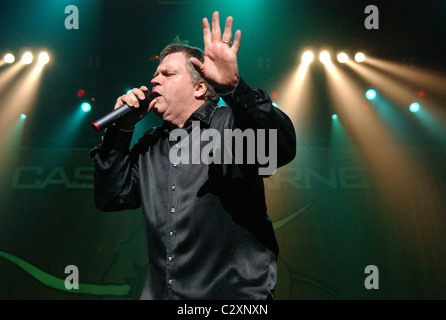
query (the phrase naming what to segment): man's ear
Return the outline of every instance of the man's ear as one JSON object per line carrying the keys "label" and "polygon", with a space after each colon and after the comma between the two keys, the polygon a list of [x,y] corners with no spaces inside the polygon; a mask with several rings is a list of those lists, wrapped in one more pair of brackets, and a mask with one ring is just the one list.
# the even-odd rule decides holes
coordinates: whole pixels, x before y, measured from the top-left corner
{"label": "man's ear", "polygon": [[207,85],[205,81],[201,80],[195,87],[195,91],[194,95],[197,100],[201,100],[206,98],[205,97],[207,90]]}

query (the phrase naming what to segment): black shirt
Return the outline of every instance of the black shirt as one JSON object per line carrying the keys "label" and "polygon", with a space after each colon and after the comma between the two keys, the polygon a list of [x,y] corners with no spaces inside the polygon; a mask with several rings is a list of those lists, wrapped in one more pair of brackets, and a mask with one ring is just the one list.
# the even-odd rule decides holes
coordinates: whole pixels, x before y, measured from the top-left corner
{"label": "black shirt", "polygon": [[[160,127],[152,128],[129,150],[133,133],[121,130],[114,126],[108,129],[101,144],[89,152],[95,167],[94,187],[95,202],[98,209],[108,211],[142,208],[145,220],[149,262],[148,272],[141,299],[265,299],[272,294],[276,284],[278,247],[271,221],[267,214],[264,192],[263,177],[258,175],[259,164],[216,163],[206,164],[202,162],[195,164],[172,163],[169,158],[170,148],[177,148],[178,144],[169,140],[170,126],[166,123]],[[266,93],[259,89],[251,89],[241,78],[237,88],[222,97],[230,107],[221,106],[209,101],[205,103],[193,113],[183,127],[191,135],[192,124],[198,123],[201,131],[211,128],[223,133],[223,129],[277,129],[277,166],[285,165],[294,158],[296,149],[295,132],[290,119],[273,105]],[[207,143],[201,142],[201,149]]]}

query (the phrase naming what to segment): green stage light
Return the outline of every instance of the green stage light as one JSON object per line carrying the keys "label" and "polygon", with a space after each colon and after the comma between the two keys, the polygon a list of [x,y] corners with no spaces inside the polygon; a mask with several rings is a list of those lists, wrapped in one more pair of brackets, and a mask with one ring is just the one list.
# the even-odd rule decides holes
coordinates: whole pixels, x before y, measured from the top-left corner
{"label": "green stage light", "polygon": [[419,111],[420,109],[420,104],[415,102],[411,104],[409,108],[410,111],[414,113]]}
{"label": "green stage light", "polygon": [[27,117],[27,115],[25,114],[21,114],[20,118],[22,119],[26,119]]}
{"label": "green stage light", "polygon": [[336,120],[338,118],[337,114],[333,114],[332,117],[333,120]]}
{"label": "green stage light", "polygon": [[85,102],[81,104],[81,107],[82,111],[86,113],[90,111],[91,110],[91,106],[90,103],[86,102]]}
{"label": "green stage light", "polygon": [[366,98],[369,100],[372,100],[376,98],[377,94],[375,90],[371,89],[367,90],[366,94]]}

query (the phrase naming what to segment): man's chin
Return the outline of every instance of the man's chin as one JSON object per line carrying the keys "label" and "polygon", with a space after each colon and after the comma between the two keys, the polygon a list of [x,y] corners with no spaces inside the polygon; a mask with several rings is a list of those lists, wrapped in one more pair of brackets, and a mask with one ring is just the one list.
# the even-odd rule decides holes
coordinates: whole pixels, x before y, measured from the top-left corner
{"label": "man's chin", "polygon": [[163,118],[163,116],[164,112],[161,112],[155,105],[152,109],[152,113],[153,111],[158,117]]}

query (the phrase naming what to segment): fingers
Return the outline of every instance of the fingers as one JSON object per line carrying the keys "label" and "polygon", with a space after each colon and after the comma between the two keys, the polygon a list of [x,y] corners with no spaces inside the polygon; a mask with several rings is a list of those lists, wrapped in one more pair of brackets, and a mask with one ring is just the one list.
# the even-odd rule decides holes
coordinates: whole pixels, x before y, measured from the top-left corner
{"label": "fingers", "polygon": [[232,48],[237,53],[240,47],[241,43],[241,31],[239,30],[237,30],[234,37],[234,40]]}
{"label": "fingers", "polygon": [[[222,41],[226,42],[231,43],[232,37],[233,17],[228,17],[225,22],[225,27],[223,35],[221,35],[221,31],[219,23],[219,12],[217,11],[213,13],[212,20],[212,29],[207,18],[203,18],[203,35],[204,43],[205,47],[213,42],[222,42]],[[234,38],[234,42],[236,53],[240,47],[241,36],[241,32],[238,30],[235,34]]]}
{"label": "fingers", "polygon": [[221,37],[221,33],[219,17],[219,12],[215,11],[213,14],[212,19],[212,39],[215,43],[215,41],[220,41]]}
{"label": "fingers", "polygon": [[212,36],[209,23],[206,17],[205,19],[204,17],[203,22],[203,32],[204,44],[205,46],[209,45],[212,41]]}
{"label": "fingers", "polygon": [[190,61],[197,70],[201,72],[203,68],[203,65],[201,61],[196,58],[192,57],[189,59]]}
{"label": "fingers", "polygon": [[233,18],[231,17],[229,17],[226,19],[224,32],[222,37],[222,41],[228,41],[230,44],[232,37],[232,32]]}
{"label": "fingers", "polygon": [[126,104],[130,107],[132,107],[139,108],[140,104],[139,105],[139,100],[144,100],[145,98],[144,92],[148,92],[148,88],[145,86],[141,86],[139,89],[137,88],[132,89],[132,91],[124,95],[120,96],[117,100],[115,105],[115,109],[125,104]]}

